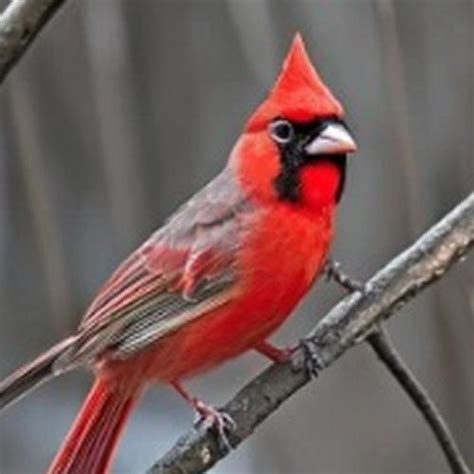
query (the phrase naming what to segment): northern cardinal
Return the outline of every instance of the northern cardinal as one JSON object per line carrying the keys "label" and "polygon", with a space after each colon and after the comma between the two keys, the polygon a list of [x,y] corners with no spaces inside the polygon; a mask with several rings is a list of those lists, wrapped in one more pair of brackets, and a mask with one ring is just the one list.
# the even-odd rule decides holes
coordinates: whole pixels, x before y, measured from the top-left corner
{"label": "northern cardinal", "polygon": [[39,384],[79,366],[91,366],[95,375],[95,382],[58,454],[49,469],[50,474],[96,474],[108,472],[120,435],[131,412],[147,387],[155,383],[172,384],[202,416],[213,417],[217,424],[224,422],[221,414],[188,393],[181,384],[183,379],[209,369],[250,349],[255,350],[275,360],[281,360],[286,353],[265,341],[285,320],[308,290],[324,266],[333,236],[335,212],[344,184],[347,153],[356,151],[356,145],[343,120],[344,109],[322,81],[309,60],[299,33],[294,39],[280,74],[268,97],[251,116],[236,143],[223,171],[184,205],[116,270],[89,307],[76,333],[6,379],[0,386],[0,410]]}

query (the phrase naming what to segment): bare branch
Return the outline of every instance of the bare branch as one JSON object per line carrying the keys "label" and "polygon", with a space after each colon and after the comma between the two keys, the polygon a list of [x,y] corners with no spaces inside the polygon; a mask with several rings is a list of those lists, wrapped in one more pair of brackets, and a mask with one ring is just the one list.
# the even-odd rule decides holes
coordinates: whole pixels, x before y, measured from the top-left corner
{"label": "bare branch", "polygon": [[[447,424],[427,391],[405,363],[393,344],[386,329],[384,324],[381,324],[365,339],[388,370],[405,391],[427,422],[446,458],[454,474],[469,474],[469,470]],[[326,269],[327,279],[332,279],[347,291],[364,291],[364,285],[353,279],[343,272],[339,263],[329,260]]]}
{"label": "bare branch", "polygon": [[[327,368],[351,347],[365,340],[380,322],[399,310],[410,300],[431,284],[443,276],[453,264],[463,258],[474,245],[474,192],[409,248],[394,259],[368,281],[364,292],[356,292],[341,300],[319,323],[304,341],[313,349],[313,355],[321,367]],[[279,365],[273,365],[249,383],[222,409],[237,422],[237,429],[228,437],[235,448],[245,439],[273,412],[294,393],[308,383],[312,379],[306,371],[295,371],[290,363]],[[192,474],[204,472],[229,453],[223,451],[213,433],[197,431],[193,429],[181,437],[173,448],[149,470],[149,474]]]}
{"label": "bare branch", "polygon": [[441,448],[450,466],[453,473],[460,474],[469,474],[469,469],[446,423],[428,393],[410,370],[394,347],[387,333],[383,327],[381,327],[367,338],[368,342],[385,366],[394,376],[419,410],[426,420]]}
{"label": "bare branch", "polygon": [[10,70],[21,57],[34,39],[48,21],[66,0],[12,0],[8,6],[0,16],[0,85]]}

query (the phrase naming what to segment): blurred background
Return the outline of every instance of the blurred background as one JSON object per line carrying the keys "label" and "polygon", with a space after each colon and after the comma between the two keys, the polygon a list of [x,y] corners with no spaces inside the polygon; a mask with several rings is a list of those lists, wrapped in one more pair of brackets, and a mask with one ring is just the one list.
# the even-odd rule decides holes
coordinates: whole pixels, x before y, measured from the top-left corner
{"label": "blurred background", "polygon": [[[0,94],[0,379],[73,330],[101,282],[130,251],[145,239],[165,217],[220,170],[247,117],[270,88],[294,33],[299,29],[320,72],[344,104],[361,152],[351,158],[347,187],[338,217],[338,234],[333,254],[353,276],[365,279],[471,191],[474,184],[473,129],[474,93],[474,2],[470,0],[271,0],[94,0],[70,1],[51,22],[9,77]],[[359,346],[281,408],[247,442],[214,469],[214,473],[446,473],[447,466],[426,425],[402,392],[366,346]],[[474,461],[474,261],[472,257],[392,319],[388,327],[398,348],[440,406],[471,465]],[[43,473],[68,429],[90,384],[90,374],[75,372],[44,386],[11,408],[0,418],[0,473]],[[114,473],[142,473],[192,424],[193,412],[170,389],[150,390],[134,416],[120,445]],[[250,354],[188,384],[198,396],[217,405],[224,403],[236,390],[268,364],[255,354]],[[333,284],[319,283],[274,341],[291,344],[308,331],[342,294]]]}

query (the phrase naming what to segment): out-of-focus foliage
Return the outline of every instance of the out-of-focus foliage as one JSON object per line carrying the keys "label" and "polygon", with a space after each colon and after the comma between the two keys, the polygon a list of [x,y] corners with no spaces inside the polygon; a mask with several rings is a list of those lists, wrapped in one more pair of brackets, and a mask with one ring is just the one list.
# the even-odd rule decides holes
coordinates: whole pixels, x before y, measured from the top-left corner
{"label": "out-of-focus foliage", "polygon": [[[404,127],[413,158],[407,169],[400,140],[399,104],[387,55],[391,42],[374,2],[362,0],[228,0],[94,0],[69,2],[43,33],[10,76],[0,96],[0,378],[72,330],[97,287],[121,259],[159,225],[172,210],[220,170],[247,117],[269,88],[295,31],[300,30],[321,73],[344,104],[361,152],[350,159],[347,189],[340,209],[335,255],[354,276],[365,278],[471,190],[474,182],[473,131],[473,3],[469,0],[396,0],[394,18],[403,63],[400,73],[408,100]],[[447,470],[429,431],[400,390],[365,347],[359,347],[274,416],[247,443],[214,470],[219,473],[392,472],[434,472]],[[418,300],[389,326],[396,344],[439,403],[472,466],[474,430],[474,298],[474,266],[470,261]],[[64,436],[90,383],[89,376],[76,373],[55,381],[21,401],[0,418],[0,473],[42,473]],[[193,420],[190,410],[169,389],[151,390],[133,418],[119,451],[115,472],[143,472]],[[251,354],[189,384],[196,393],[218,405],[267,363]],[[339,289],[320,283],[295,316],[275,338],[279,342],[294,342],[340,295]]]}

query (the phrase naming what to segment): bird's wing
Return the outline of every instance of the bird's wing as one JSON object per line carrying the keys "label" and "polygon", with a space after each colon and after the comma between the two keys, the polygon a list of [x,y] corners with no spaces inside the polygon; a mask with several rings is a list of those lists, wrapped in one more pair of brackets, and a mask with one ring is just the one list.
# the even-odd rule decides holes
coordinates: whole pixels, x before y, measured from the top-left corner
{"label": "bird's wing", "polygon": [[117,357],[126,357],[176,330],[184,324],[229,301],[235,293],[237,280],[235,261],[240,242],[240,214],[249,210],[250,206],[236,186],[231,170],[227,169],[177,211],[170,220],[124,262],[106,283],[87,311],[79,330],[78,342],[65,363],[81,363],[109,350]]}

